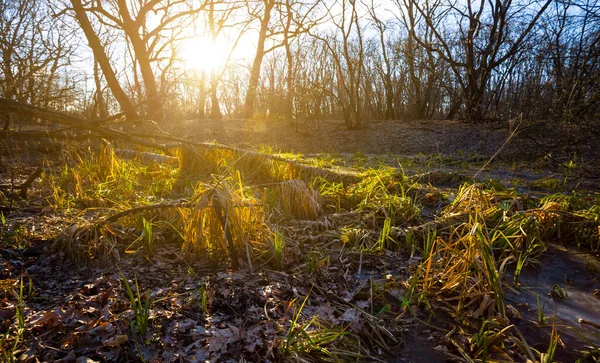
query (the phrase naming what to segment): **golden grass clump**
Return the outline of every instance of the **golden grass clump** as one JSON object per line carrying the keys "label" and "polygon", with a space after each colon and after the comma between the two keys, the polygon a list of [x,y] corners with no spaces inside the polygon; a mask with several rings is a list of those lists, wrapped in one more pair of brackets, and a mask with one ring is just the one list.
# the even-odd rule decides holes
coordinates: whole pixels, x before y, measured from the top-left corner
{"label": "golden grass clump", "polygon": [[319,193],[309,187],[301,180],[294,179],[278,183],[275,189],[275,193],[277,202],[276,208],[288,215],[296,219],[305,220],[313,220],[317,219],[322,209],[322,199]]}
{"label": "golden grass clump", "polygon": [[277,161],[272,160],[267,155],[253,152],[241,154],[235,161],[233,165],[237,171],[239,170],[244,180],[257,183],[274,182],[279,182],[285,180],[290,176],[286,173],[284,165],[279,165]]}
{"label": "golden grass clump", "polygon": [[523,251],[530,257],[538,258],[546,249],[547,243],[575,244],[586,247],[593,251],[599,250],[600,246],[598,235],[598,230],[600,223],[599,213],[593,208],[581,210],[575,210],[573,205],[550,199],[543,199],[540,203],[540,207],[512,213],[505,213],[499,222],[494,224],[487,223],[494,227],[493,232],[494,247],[503,251],[505,256]]}
{"label": "golden grass clump", "polygon": [[456,197],[452,204],[446,209],[446,213],[456,214],[461,213],[468,213],[473,211],[475,207],[476,207],[483,211],[491,209],[494,205],[494,195],[490,192],[484,189],[482,184],[473,184],[471,185],[465,184],[460,187]]}
{"label": "golden grass clump", "polygon": [[271,155],[250,151],[246,151],[229,148],[211,147],[208,145],[194,148],[188,147],[181,148],[177,153],[180,165],[180,180],[193,181],[213,175],[233,174],[235,172],[239,172],[244,180],[248,182],[260,183],[287,180],[294,177],[293,170],[288,163],[276,160]]}
{"label": "golden grass clump", "polygon": [[[580,210],[582,202],[571,197],[555,196],[541,200],[537,208],[523,210],[524,201],[515,194],[486,190],[480,185],[466,185],[461,188],[454,203],[446,209],[440,221],[435,222],[446,228],[436,228],[434,233],[421,233],[418,248],[422,256],[406,286],[409,293],[418,295],[410,301],[425,302],[430,306],[435,302],[436,307],[448,312],[465,326],[478,331],[471,339],[469,345],[462,345],[461,355],[473,358],[487,357],[493,349],[502,350],[502,345],[514,332],[507,318],[507,312],[515,309],[506,304],[504,297],[506,271],[510,265],[516,265],[513,277],[513,287],[519,288],[519,278],[522,268],[528,264],[541,265],[540,258],[550,242],[565,244],[576,242],[596,252],[600,247],[600,209],[595,206]],[[489,338],[481,345],[481,333]],[[512,341],[516,343],[519,338],[512,336]]]}
{"label": "golden grass clump", "polygon": [[517,275],[523,266],[529,264],[539,264],[539,258],[546,249],[549,242],[585,242],[594,249],[594,239],[598,241],[598,214],[592,209],[584,211],[574,211],[572,203],[562,203],[554,199],[542,200],[539,208],[524,210],[522,200],[511,194],[504,194],[486,190],[478,184],[461,187],[454,203],[447,208],[443,217],[450,220],[452,216],[463,216],[448,224],[446,233],[439,229],[437,235],[423,234],[419,245],[423,258],[415,274],[419,290],[427,296],[432,297],[453,314],[468,318],[504,318],[505,312],[501,280],[508,265],[517,263]]}
{"label": "golden grass clump", "polygon": [[111,256],[118,260],[119,258],[119,253],[117,245],[119,240],[123,237],[124,233],[119,231],[106,223],[102,223],[96,224],[85,221],[78,224],[73,224],[55,240],[54,247],[56,250],[61,251],[74,263],[84,263],[90,260],[101,259]]}
{"label": "golden grass clump", "polygon": [[213,174],[218,174],[222,156],[220,150],[214,149],[207,149],[193,148],[190,146],[178,148],[176,151],[176,156],[179,161],[179,176],[178,180],[180,184],[184,181],[192,182],[200,178],[209,176]]}
{"label": "golden grass clump", "polygon": [[215,260],[228,255],[231,259],[234,266],[238,263],[238,257],[253,253],[253,249],[261,249],[271,235],[270,229],[264,222],[266,218],[262,207],[254,200],[239,194],[238,189],[234,188],[223,187],[215,189],[205,189],[200,191],[196,202],[192,208],[178,208],[181,216],[183,243],[182,249],[187,256],[199,256],[206,255]]}
{"label": "golden grass clump", "polygon": [[496,260],[492,252],[492,242],[489,237],[489,233],[482,222],[480,214],[474,213],[470,218],[468,222],[452,228],[448,236],[438,236],[426,242],[423,248],[424,256],[416,274],[419,280],[419,290],[433,298],[441,304],[454,316],[462,315],[466,317],[479,318],[491,318],[499,314],[504,317],[503,297],[501,290],[499,275],[496,265]]}
{"label": "golden grass clump", "polygon": [[246,151],[238,156],[233,165],[235,169],[240,171],[245,180],[256,183],[281,182],[297,179],[308,183],[312,182],[315,178],[320,177],[330,180],[337,180],[344,177],[340,175],[320,168],[302,164],[296,161],[273,155],[250,151]]}

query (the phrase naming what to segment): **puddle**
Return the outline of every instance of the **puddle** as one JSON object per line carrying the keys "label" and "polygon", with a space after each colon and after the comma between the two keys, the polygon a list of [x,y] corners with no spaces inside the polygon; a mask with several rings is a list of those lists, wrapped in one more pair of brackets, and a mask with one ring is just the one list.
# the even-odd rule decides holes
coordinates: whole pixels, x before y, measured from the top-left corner
{"label": "puddle", "polygon": [[435,345],[439,345],[438,339],[432,340],[428,339],[429,335],[421,332],[425,329],[425,325],[421,325],[412,330],[418,333],[407,333],[405,336],[405,343],[400,351],[397,353],[398,357],[388,362],[393,363],[408,363],[417,362],[440,363],[447,362],[447,356],[442,352],[435,349]]}
{"label": "puddle", "polygon": [[[590,325],[580,323],[579,318],[600,325],[600,298],[593,295],[593,291],[600,288],[600,275],[591,271],[588,267],[589,262],[600,267],[600,259],[592,255],[574,250],[569,250],[556,246],[551,246],[541,259],[541,268],[524,268],[519,279],[522,288],[518,291],[508,290],[505,297],[507,302],[518,308],[523,318],[517,325],[521,329],[529,343],[536,349],[544,351],[550,338],[550,326],[554,317],[562,339],[570,352],[576,352],[591,344],[600,346],[600,329]],[[547,319],[545,327],[541,327],[536,322],[538,318],[538,306],[536,296],[539,296],[540,304],[544,310],[544,315]],[[564,298],[552,298],[548,293],[554,289],[558,290],[555,286],[565,290],[568,296]],[[563,358],[569,360],[573,357],[565,356],[566,352],[562,352]],[[507,277],[512,282],[513,275]]]}

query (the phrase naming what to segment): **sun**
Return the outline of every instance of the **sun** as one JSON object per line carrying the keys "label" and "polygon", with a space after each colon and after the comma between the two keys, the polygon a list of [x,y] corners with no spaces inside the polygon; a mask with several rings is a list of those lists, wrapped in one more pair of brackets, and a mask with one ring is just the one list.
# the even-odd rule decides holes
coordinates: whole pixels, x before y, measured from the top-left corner
{"label": "sun", "polygon": [[186,68],[192,70],[203,71],[209,74],[225,64],[228,56],[228,50],[224,43],[212,40],[206,37],[193,37],[186,40],[182,45],[181,52],[181,56]]}

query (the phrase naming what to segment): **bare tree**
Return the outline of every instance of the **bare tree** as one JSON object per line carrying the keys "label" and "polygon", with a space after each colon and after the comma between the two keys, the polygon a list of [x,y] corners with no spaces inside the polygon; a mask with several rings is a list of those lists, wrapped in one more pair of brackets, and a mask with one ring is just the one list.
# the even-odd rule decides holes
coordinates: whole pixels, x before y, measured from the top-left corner
{"label": "bare tree", "polygon": [[293,84],[293,109],[292,113],[296,128],[296,132],[300,131],[300,123],[306,123],[310,121],[316,121],[323,116],[332,116],[333,110],[332,104],[337,105],[337,101],[331,101],[335,97],[332,91],[335,87],[335,78],[336,68],[329,54],[329,50],[325,44],[320,40],[314,37],[306,37],[302,39],[299,39],[295,46],[290,49],[293,56],[294,71]]}
{"label": "bare tree", "polygon": [[286,91],[285,106],[286,110],[285,115],[291,118],[294,112],[295,93],[294,80],[295,68],[294,55],[292,50],[293,42],[298,40],[302,34],[306,34],[313,28],[319,25],[324,18],[317,11],[321,4],[321,1],[315,1],[311,4],[307,4],[302,1],[294,0],[286,0],[279,5],[279,13],[283,36],[283,43],[286,59],[285,66],[286,79],[285,77]]}
{"label": "bare tree", "polygon": [[[237,21],[233,15],[242,8],[242,4],[236,1],[222,2],[213,0],[209,0],[208,10],[206,12],[208,27],[208,35],[213,45],[215,45],[220,42],[225,42],[229,41],[229,51],[222,64],[210,70],[210,90],[211,118],[220,120],[223,116],[221,112],[218,89],[226,70],[232,60],[232,55],[240,40],[250,24],[248,20]],[[228,39],[220,39],[224,30],[236,29],[235,34]]]}
{"label": "bare tree", "polygon": [[[496,0],[458,1],[452,0],[396,0],[385,2],[368,0],[116,0],[17,0],[0,2],[0,90],[1,96],[50,107],[81,111],[92,118],[106,118],[117,104],[130,120],[145,116],[159,121],[166,112],[173,117],[207,114],[218,120],[225,114],[253,115],[257,111],[266,111],[295,120],[298,131],[305,121],[325,117],[341,117],[350,129],[362,127],[369,118],[388,119],[406,118],[463,117],[471,121],[508,117],[522,111],[529,117],[577,121],[594,119],[600,110],[600,17],[596,0],[572,0],[568,2]],[[182,48],[200,36],[230,52],[214,69],[191,72],[181,61]],[[74,48],[80,43],[72,38],[73,28],[79,27],[93,54],[94,61],[89,63],[90,84],[74,78],[75,72],[66,72]],[[238,42],[247,40],[248,30],[253,27],[257,41],[248,68],[234,58]],[[72,101],[74,87],[83,90],[82,102]],[[60,15],[68,14],[73,17],[53,16],[58,4],[62,4]]]}
{"label": "bare tree", "polygon": [[116,99],[128,119],[137,119],[137,113],[133,104],[123,89],[111,64],[104,47],[100,39],[96,33],[88,17],[81,0],[70,0],[73,7],[74,15],[85,35],[89,45],[93,52],[95,60],[97,61],[104,75],[113,95]]}
{"label": "bare tree", "polygon": [[[211,69],[210,79],[211,109],[211,117],[214,119],[221,119],[222,115],[219,104],[218,93],[217,94],[218,80],[216,70]],[[213,43],[217,42],[217,37],[220,31],[223,27],[223,20],[217,23],[215,20],[215,0],[209,0],[208,19],[210,34],[210,38]],[[231,10],[227,12],[230,14]]]}
{"label": "bare tree", "polygon": [[[282,1],[270,0],[262,0],[258,6],[252,7],[248,3],[248,12],[250,16],[260,22],[259,33],[256,50],[253,60],[245,100],[245,114],[248,118],[254,113],[257,94],[257,89],[259,85],[261,69],[265,55],[279,48],[284,47],[286,54],[286,83],[287,91],[286,102],[288,111],[291,111],[293,100],[293,56],[291,52],[291,43],[301,35],[306,33],[319,22],[319,19],[313,19],[312,15],[320,4],[319,0],[308,4],[298,0],[286,0]],[[270,47],[266,46],[268,40],[272,41]]]}
{"label": "bare tree", "polygon": [[251,69],[249,81],[245,99],[245,109],[244,113],[246,117],[251,117],[254,112],[257,90],[261,69],[263,59],[266,53],[265,46],[267,40],[271,18],[271,14],[275,6],[276,2],[275,0],[262,0],[259,5],[259,6],[251,8],[249,3],[248,5],[249,15],[252,17],[257,18],[260,22],[259,32],[255,54]]}
{"label": "bare tree", "polygon": [[600,88],[598,84],[600,80],[600,11],[595,1],[586,0],[579,2],[569,2],[556,4],[556,17],[546,29],[547,48],[541,48],[549,51],[554,94],[554,99],[552,100],[554,117],[571,121],[585,118],[588,114],[593,114],[600,101]]}
{"label": "bare tree", "polygon": [[[411,1],[403,0],[394,0],[399,13],[395,15],[403,31],[397,40],[398,44],[397,48],[401,54],[402,63],[405,67],[404,72],[403,92],[405,96],[405,107],[404,116],[416,119],[423,119],[432,117],[440,101],[439,88],[443,85],[448,85],[444,61],[429,48],[418,45],[419,38],[429,44],[433,44],[435,39],[430,28],[423,23],[420,15]],[[450,88],[447,93],[455,93]]]}
{"label": "bare tree", "polygon": [[93,75],[95,87],[95,91],[93,97],[93,101],[91,113],[92,119],[97,118],[101,119],[105,118],[109,116],[108,106],[104,94],[104,88],[101,77],[102,77],[98,61],[94,61]]}
{"label": "bare tree", "polygon": [[471,121],[481,120],[484,116],[483,98],[492,73],[507,60],[521,52],[539,19],[553,0],[545,0],[541,5],[537,3],[516,4],[511,0],[480,1],[476,4],[470,1],[460,4],[453,1],[440,0],[421,2],[414,0],[406,0],[407,6],[412,6],[417,10],[433,37],[434,41],[429,42],[421,37],[412,29],[412,36],[419,45],[437,54],[449,64],[460,87],[466,118]]}
{"label": "bare tree", "polygon": [[[139,70],[142,77],[148,108],[149,117],[159,121],[163,116],[163,94],[169,87],[165,82],[168,71],[175,62],[174,45],[186,26],[195,21],[195,16],[204,9],[204,2],[197,7],[185,0],[139,0],[132,2],[125,0],[115,0],[105,1],[93,0],[89,7],[84,8],[80,0],[72,0],[73,6],[77,5],[77,19],[85,21],[88,12],[92,13],[103,25],[121,30],[124,34],[132,51],[135,63]],[[99,46],[98,42],[89,40],[97,37],[91,25],[86,26],[85,32],[92,49]],[[100,50],[94,50],[94,55],[99,54],[102,59]],[[160,88],[157,78],[162,81]],[[103,71],[109,67],[102,66]],[[150,18],[154,24],[150,26]],[[99,59],[101,65],[105,62]],[[160,77],[156,76],[160,71]]]}
{"label": "bare tree", "polygon": [[383,106],[385,119],[391,120],[396,118],[396,107],[394,103],[394,94],[393,75],[396,65],[393,61],[388,46],[388,40],[385,33],[389,34],[389,27],[388,23],[381,20],[376,10],[374,0],[372,0],[368,5],[368,10],[373,26],[377,32],[380,49],[381,59],[377,62],[376,66],[382,80],[385,102]]}
{"label": "bare tree", "polygon": [[359,19],[357,4],[355,0],[347,1],[341,0],[335,2],[333,6],[328,9],[329,19],[334,26],[335,32],[330,32],[326,35],[322,34],[310,33],[315,37],[321,40],[327,47],[336,67],[336,80],[338,91],[336,98],[342,110],[344,121],[348,129],[355,129],[363,127],[361,100],[362,95],[361,84],[364,68],[364,59],[363,38],[361,26]]}
{"label": "bare tree", "polygon": [[[49,3],[37,0],[16,0],[8,2],[0,2],[0,93],[3,97],[33,104],[44,107],[55,107],[69,98],[72,90],[64,82],[63,71],[70,61],[74,48],[71,37],[64,25],[54,20],[53,11]],[[4,129],[8,130],[10,126],[10,117],[5,117]]]}

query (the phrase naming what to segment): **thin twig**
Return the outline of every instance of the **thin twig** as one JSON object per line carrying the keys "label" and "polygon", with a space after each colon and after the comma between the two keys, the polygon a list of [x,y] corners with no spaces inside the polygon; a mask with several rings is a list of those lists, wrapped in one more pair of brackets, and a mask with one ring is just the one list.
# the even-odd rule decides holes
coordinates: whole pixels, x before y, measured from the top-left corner
{"label": "thin twig", "polygon": [[[505,141],[491,158],[476,172],[473,178],[476,179],[481,172],[495,159],[504,148],[512,139],[516,134],[523,121],[522,112],[519,116],[509,121],[509,127],[510,133]],[[519,118],[519,123],[513,128],[514,122]]]}

